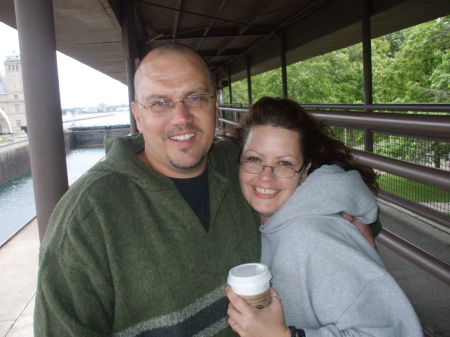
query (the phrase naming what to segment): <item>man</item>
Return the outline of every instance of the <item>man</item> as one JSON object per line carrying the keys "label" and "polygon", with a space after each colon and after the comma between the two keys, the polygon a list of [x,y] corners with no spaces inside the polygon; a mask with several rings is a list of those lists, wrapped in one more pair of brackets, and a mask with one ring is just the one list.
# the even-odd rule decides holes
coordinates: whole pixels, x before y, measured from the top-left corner
{"label": "man", "polygon": [[143,59],[136,72],[135,81],[136,96],[132,111],[142,135],[106,140],[107,157],[70,188],[58,204],[50,220],[45,238],[41,246],[39,275],[35,312],[35,337],[104,336],[220,336],[233,335],[227,325],[225,288],[228,269],[235,265],[259,259],[260,245],[256,218],[242,197],[238,183],[237,150],[232,144],[221,142],[213,145],[215,118],[218,101],[207,66],[196,53],[181,45],[167,45],[152,51]]}

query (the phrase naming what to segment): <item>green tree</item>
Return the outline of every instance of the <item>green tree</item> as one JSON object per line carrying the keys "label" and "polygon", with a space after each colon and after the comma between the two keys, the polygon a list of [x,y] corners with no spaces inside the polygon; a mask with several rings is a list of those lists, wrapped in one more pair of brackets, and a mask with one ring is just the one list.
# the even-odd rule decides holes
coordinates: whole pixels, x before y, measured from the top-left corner
{"label": "green tree", "polygon": [[[374,78],[376,102],[401,102],[406,103],[447,102],[449,98],[450,80],[450,15],[436,20],[412,27],[403,31],[403,40],[397,52],[391,58],[389,51],[385,52],[389,63],[384,62],[374,65],[379,68]],[[383,46],[379,42],[376,46]]]}

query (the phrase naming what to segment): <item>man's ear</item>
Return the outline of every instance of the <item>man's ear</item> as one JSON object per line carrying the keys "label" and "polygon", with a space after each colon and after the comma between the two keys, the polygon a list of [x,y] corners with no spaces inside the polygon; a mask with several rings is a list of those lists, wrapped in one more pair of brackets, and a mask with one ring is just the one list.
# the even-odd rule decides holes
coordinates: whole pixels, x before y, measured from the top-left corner
{"label": "man's ear", "polygon": [[216,110],[215,109],[216,113],[216,121],[218,120],[219,116],[220,99],[220,94],[219,90],[216,90],[215,100]]}
{"label": "man's ear", "polygon": [[141,122],[142,124],[141,117],[139,111],[139,107],[135,101],[134,100],[131,104],[131,111],[136,122],[137,129],[140,131],[141,131]]}

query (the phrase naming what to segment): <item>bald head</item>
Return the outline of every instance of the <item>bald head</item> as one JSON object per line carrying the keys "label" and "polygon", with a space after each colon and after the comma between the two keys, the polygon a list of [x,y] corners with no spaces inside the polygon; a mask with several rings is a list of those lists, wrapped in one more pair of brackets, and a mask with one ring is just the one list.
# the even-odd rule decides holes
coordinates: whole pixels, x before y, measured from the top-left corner
{"label": "bald head", "polygon": [[171,62],[176,63],[181,61],[190,63],[196,67],[203,76],[205,76],[210,84],[210,90],[214,93],[214,82],[212,78],[212,75],[205,61],[200,56],[200,55],[190,48],[180,44],[173,43],[171,44],[167,44],[156,48],[149,52],[140,63],[136,71],[134,79],[135,93],[135,100],[139,100],[139,98],[142,94],[141,90],[143,82],[152,77],[153,73],[160,70],[163,64],[167,65]]}
{"label": "bald head", "polygon": [[[186,47],[178,45],[168,45],[151,51],[141,62],[136,72],[135,79],[135,100],[131,105],[132,112],[135,118],[137,126],[143,135],[145,143],[145,154],[146,162],[155,170],[169,177],[182,178],[190,178],[198,176],[207,168],[207,155],[213,143],[216,119],[216,109],[218,105],[218,99],[213,89],[210,73],[205,63],[198,54]],[[155,107],[163,102],[171,105],[171,109],[165,109],[164,113],[159,113]],[[200,104],[190,104],[196,101]]]}

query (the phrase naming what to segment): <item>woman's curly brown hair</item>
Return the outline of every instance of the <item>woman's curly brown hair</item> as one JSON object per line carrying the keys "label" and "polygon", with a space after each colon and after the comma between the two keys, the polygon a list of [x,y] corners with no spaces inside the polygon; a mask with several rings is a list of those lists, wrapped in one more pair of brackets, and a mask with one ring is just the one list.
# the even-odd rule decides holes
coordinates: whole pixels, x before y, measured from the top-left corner
{"label": "woman's curly brown hair", "polygon": [[312,115],[307,112],[297,103],[289,99],[283,99],[264,97],[251,106],[249,113],[243,124],[240,136],[243,145],[251,128],[255,126],[263,126],[267,125],[284,128],[298,132],[301,138],[301,148],[305,162],[311,162],[308,174],[323,165],[335,164],[346,170],[357,170],[361,175],[368,187],[376,194],[378,190],[378,185],[376,181],[376,174],[372,168],[361,164],[355,161],[352,156],[349,148],[341,142],[329,136],[330,130]]}

